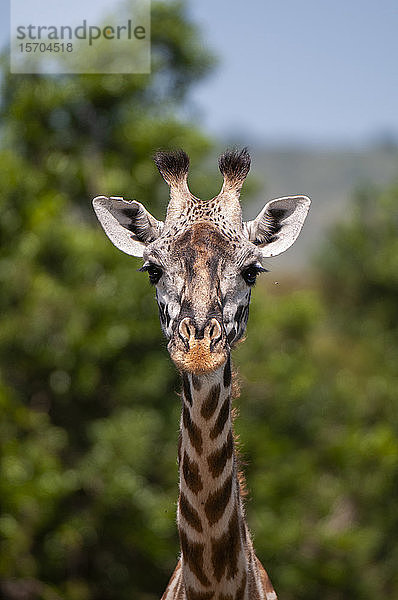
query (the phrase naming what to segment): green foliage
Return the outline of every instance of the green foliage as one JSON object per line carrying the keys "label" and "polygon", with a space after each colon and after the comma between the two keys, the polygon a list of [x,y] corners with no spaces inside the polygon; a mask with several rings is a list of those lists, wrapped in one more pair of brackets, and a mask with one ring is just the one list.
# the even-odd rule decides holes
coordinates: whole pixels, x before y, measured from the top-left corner
{"label": "green foliage", "polygon": [[253,502],[249,502],[248,511],[258,553],[269,568],[282,598],[355,598],[367,600],[376,597],[395,597],[398,592],[398,582],[396,574],[398,522],[396,510],[398,483],[398,340],[394,307],[398,305],[397,271],[393,266],[397,254],[397,188],[361,196],[356,201],[351,219],[335,227],[317,261],[323,266],[317,283],[290,294],[273,290],[256,289],[248,331],[248,342],[237,353],[246,379],[239,404],[241,416],[236,425],[243,439],[249,487],[253,493]]}
{"label": "green foliage", "polygon": [[[208,151],[211,144],[197,129],[175,117],[175,106],[181,106],[191,85],[208,71],[212,61],[200,46],[198,33],[180,4],[154,3],[152,16],[153,68],[152,76],[3,76],[0,223],[0,470],[1,517],[0,593],[7,600],[27,599],[108,600],[151,600],[159,598],[174,567],[178,550],[175,522],[177,482],[178,381],[161,337],[152,290],[133,259],[117,252],[106,239],[93,216],[89,200],[98,193],[121,195],[142,201],[160,218],[168,191],[151,162],[155,148],[184,146],[197,164]],[[333,231],[319,260],[323,269],[309,282],[271,286],[269,275],[254,290],[247,340],[235,354],[243,382],[238,423],[251,496],[247,509],[257,552],[269,571],[281,598],[298,600],[395,598],[398,594],[397,561],[398,415],[397,263],[397,189],[362,193],[355,202],[353,215]],[[198,168],[191,186],[205,197],[214,193],[214,183],[203,178]]]}
{"label": "green foliage", "polygon": [[325,272],[322,279],[328,295],[339,310],[340,316],[345,316],[347,326],[351,320],[354,327],[365,318],[367,327],[373,319],[377,330],[379,322],[396,337],[398,333],[396,314],[398,287],[398,213],[397,209],[398,197],[398,185],[383,191],[379,191],[375,189],[363,190],[357,193],[354,201],[352,218],[334,230],[327,248],[319,261],[321,269]]}

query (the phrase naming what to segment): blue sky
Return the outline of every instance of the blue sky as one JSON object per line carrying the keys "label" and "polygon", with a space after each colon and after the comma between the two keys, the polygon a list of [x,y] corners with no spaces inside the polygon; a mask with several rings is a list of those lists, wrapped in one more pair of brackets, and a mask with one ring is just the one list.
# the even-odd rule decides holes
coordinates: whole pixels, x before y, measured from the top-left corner
{"label": "blue sky", "polygon": [[[201,121],[211,133],[218,135],[239,134],[265,142],[344,143],[360,144],[378,136],[390,134],[398,138],[398,0],[273,0],[187,0],[189,13],[201,28],[204,44],[218,56],[219,64],[213,75],[193,88],[191,97]],[[99,15],[119,3],[102,0],[86,1],[88,15]],[[8,20],[7,9],[3,2],[0,34],[2,41],[7,38]],[[82,4],[76,0],[68,0],[68,13],[73,16],[73,6]],[[51,0],[41,0],[43,6]]]}
{"label": "blue sky", "polygon": [[190,13],[201,24],[207,46],[214,49],[221,61],[213,77],[195,89],[195,101],[202,108],[204,121],[209,129],[218,133],[237,129],[264,140],[294,140],[312,142],[337,142],[360,143],[375,136],[390,133],[398,137],[398,2],[394,0],[283,0],[279,1],[257,0],[240,1],[236,0],[202,0],[190,3]]}

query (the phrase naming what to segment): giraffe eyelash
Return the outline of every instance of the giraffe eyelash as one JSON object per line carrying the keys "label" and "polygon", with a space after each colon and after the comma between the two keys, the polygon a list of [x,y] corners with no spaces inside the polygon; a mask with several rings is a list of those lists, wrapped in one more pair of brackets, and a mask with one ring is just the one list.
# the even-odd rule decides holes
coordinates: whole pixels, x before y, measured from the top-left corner
{"label": "giraffe eyelash", "polygon": [[246,267],[240,272],[247,285],[251,286],[251,287],[255,285],[258,274],[262,272],[267,272],[267,269],[266,269],[257,263],[252,263]]}
{"label": "giraffe eyelash", "polygon": [[147,262],[137,271],[144,272],[148,272],[149,278],[149,280],[152,285],[156,285],[159,281],[160,279],[163,274],[163,270],[160,266],[156,264],[151,262]]}

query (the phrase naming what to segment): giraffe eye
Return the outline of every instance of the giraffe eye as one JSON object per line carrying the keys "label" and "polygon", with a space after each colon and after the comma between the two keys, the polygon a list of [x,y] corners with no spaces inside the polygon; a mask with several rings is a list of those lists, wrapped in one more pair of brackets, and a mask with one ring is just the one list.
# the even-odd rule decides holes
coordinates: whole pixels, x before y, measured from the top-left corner
{"label": "giraffe eye", "polygon": [[256,282],[257,275],[261,272],[266,271],[266,269],[265,269],[259,265],[253,264],[244,269],[242,272],[242,276],[245,281],[249,286],[253,286]]}
{"label": "giraffe eye", "polygon": [[163,270],[157,265],[153,263],[146,263],[138,270],[141,271],[147,271],[149,276],[149,279],[150,283],[154,285],[158,283],[163,273]]}

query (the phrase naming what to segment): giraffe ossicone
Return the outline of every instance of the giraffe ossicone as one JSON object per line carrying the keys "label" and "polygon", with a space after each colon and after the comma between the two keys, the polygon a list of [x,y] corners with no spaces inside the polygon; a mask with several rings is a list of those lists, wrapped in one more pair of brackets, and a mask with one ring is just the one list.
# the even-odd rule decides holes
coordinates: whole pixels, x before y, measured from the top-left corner
{"label": "giraffe ossicone", "polygon": [[170,198],[164,223],[153,217],[141,203],[116,197],[97,196],[93,201],[94,210],[105,232],[115,246],[126,253],[144,259],[141,270],[148,272],[150,282],[155,286],[161,326],[167,339],[170,356],[182,375],[183,401],[179,450],[180,490],[177,519],[181,546],[181,559],[162,599],[170,600],[272,600],[276,595],[266,573],[255,555],[245,520],[232,432],[230,351],[244,334],[248,318],[251,289],[260,273],[265,270],[263,261],[284,251],[292,245],[299,235],[310,206],[310,200],[305,196],[284,197],[268,202],[253,221],[243,222],[239,197],[241,188],[250,168],[250,155],[245,148],[241,151],[227,151],[219,159],[219,167],[224,179],[220,194],[209,200],[201,200],[190,193],[188,185],[189,158],[183,151],[155,153],[155,163],[170,189]]}

